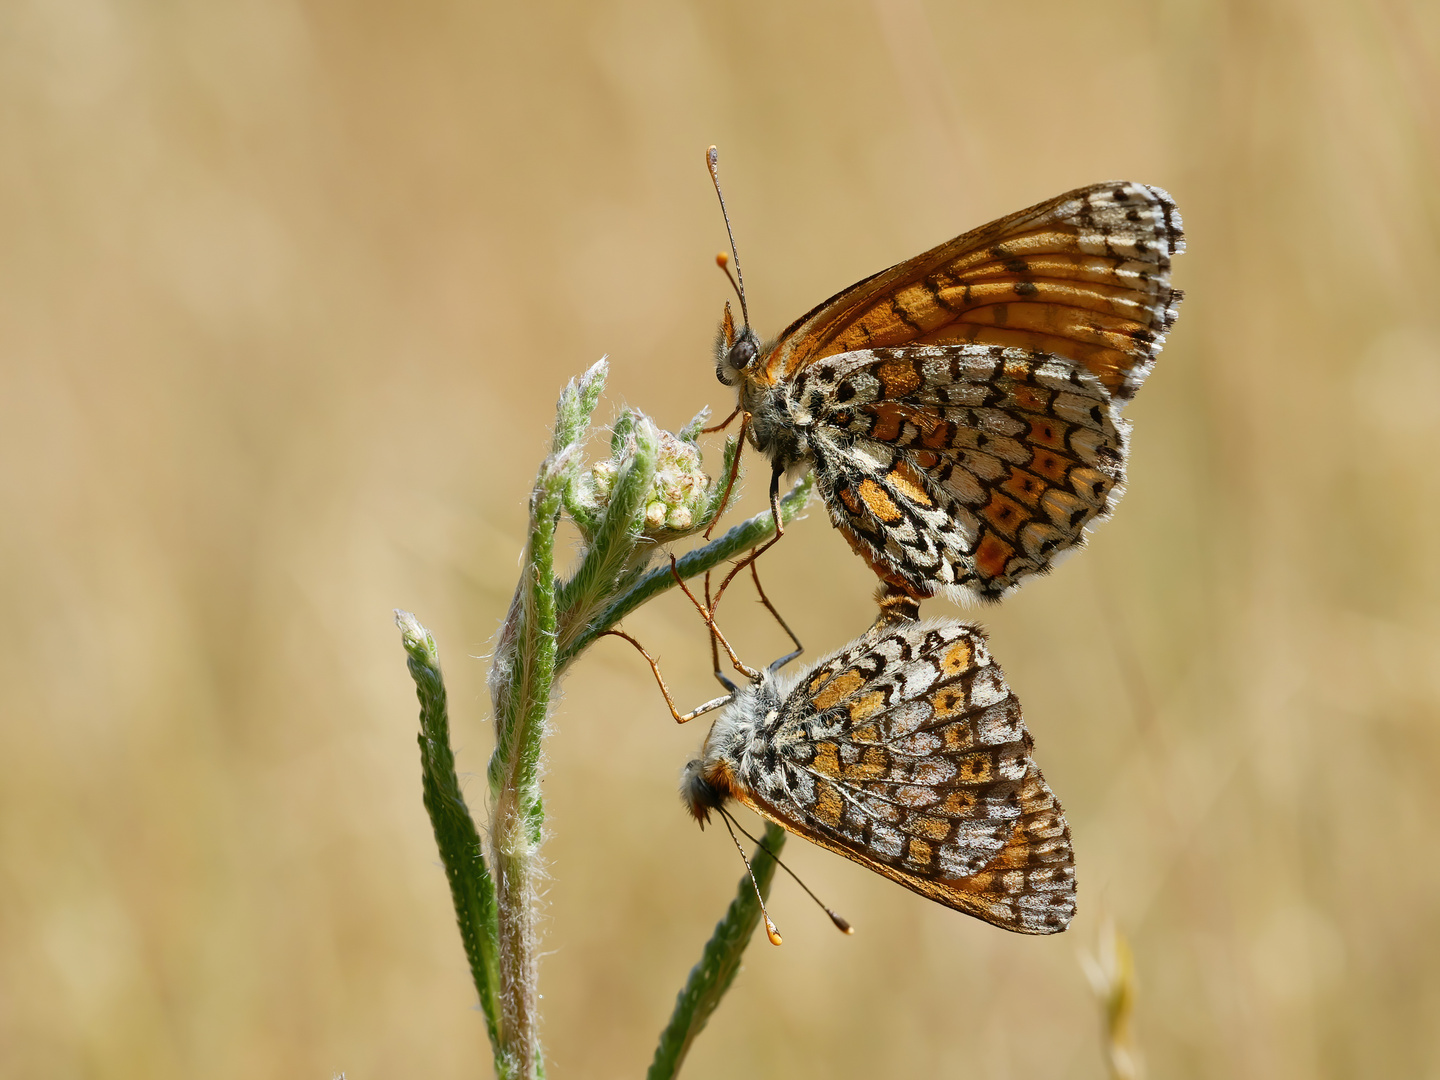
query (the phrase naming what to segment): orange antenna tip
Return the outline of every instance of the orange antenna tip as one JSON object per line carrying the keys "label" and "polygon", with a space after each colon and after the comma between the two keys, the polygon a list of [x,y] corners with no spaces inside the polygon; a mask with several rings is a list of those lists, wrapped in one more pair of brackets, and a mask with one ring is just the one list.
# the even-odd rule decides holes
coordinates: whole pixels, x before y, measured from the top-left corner
{"label": "orange antenna tip", "polygon": [[767,936],[772,945],[779,946],[782,944],[783,940],[777,929],[767,914],[764,918]]}
{"label": "orange antenna tip", "polygon": [[716,255],[715,259],[718,266],[722,269],[727,269],[730,259],[729,255],[723,252],[721,252]]}

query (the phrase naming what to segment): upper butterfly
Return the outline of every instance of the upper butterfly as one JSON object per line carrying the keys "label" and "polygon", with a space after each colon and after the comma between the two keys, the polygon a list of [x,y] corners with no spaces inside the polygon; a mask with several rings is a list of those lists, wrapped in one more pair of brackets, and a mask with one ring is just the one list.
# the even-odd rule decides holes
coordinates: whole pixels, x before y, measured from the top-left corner
{"label": "upper butterfly", "polygon": [[[1149,375],[1183,294],[1170,285],[1171,257],[1185,250],[1179,210],[1163,189],[1128,181],[1082,187],[976,229],[868,278],[826,300],[766,344],[745,324],[737,330],[727,304],[717,344],[717,377],[738,390],[750,442],[773,462],[772,503],[783,472],[811,464],[834,524],[891,589],[917,601],[938,593],[995,601],[1031,575],[1047,571],[1061,553],[1083,543],[1086,528],[1109,514],[1123,491],[1130,425],[1118,413]],[[708,161],[719,183],[713,146]]]}

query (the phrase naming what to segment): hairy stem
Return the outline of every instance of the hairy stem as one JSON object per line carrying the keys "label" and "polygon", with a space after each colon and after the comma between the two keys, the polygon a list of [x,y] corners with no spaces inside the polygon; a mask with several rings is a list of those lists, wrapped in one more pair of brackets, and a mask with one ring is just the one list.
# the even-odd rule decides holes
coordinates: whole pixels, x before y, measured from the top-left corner
{"label": "hairy stem", "polygon": [[[445,866],[462,936],[495,1054],[496,1074],[503,1080],[528,1080],[545,1075],[538,1020],[538,912],[544,818],[540,784],[543,739],[559,675],[601,632],[675,583],[668,565],[644,572],[657,544],[697,533],[707,526],[714,507],[680,504],[694,528],[646,533],[648,500],[663,492],[695,490],[673,480],[674,469],[698,468],[698,457],[642,415],[627,414],[617,421],[602,499],[593,471],[587,474],[582,449],[607,373],[603,359],[561,392],[549,455],[539,469],[530,501],[528,531],[519,582],[497,639],[489,678],[496,742],[487,770],[490,813],[488,863],[455,775],[444,692],[434,641],[413,617],[397,612],[420,699],[424,798]],[[749,892],[736,901],[687,989],[686,1030],[673,1057],[675,1066],[728,987],[757,918],[754,897]],[[681,558],[677,566],[684,577],[696,576],[766,541],[776,529],[768,510]],[[555,579],[556,523],[567,506],[586,543],[570,580]],[[813,482],[806,477],[781,502],[782,521],[792,520],[807,502]],[[766,889],[773,871],[770,856],[757,851],[754,871]],[[784,835],[776,829],[767,841],[777,851]],[[668,479],[663,487],[655,480],[663,462]],[[740,449],[734,442],[726,448],[727,464]]]}
{"label": "hairy stem", "polygon": [[568,465],[564,450],[544,462],[531,501],[530,528],[517,593],[502,633],[492,678],[497,743],[488,769],[491,792],[490,849],[496,884],[501,1013],[501,1077],[532,1077],[542,1068],[538,1028],[538,938],[536,927],[538,852],[544,823],[539,781],[540,750],[555,675],[557,614],[553,565],[555,531]]}

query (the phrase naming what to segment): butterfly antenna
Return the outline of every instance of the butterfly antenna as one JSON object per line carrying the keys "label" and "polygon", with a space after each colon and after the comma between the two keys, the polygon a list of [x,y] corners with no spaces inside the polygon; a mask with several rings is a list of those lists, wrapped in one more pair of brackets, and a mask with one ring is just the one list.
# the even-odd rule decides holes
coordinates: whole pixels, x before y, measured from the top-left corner
{"label": "butterfly antenna", "polygon": [[[742,316],[745,326],[749,326],[748,308],[743,285],[743,275],[738,257],[738,252],[718,176],[718,148],[712,145],[706,152],[706,161],[721,207],[735,263],[735,280],[731,280],[737,292],[742,310]],[[722,269],[729,273],[728,268],[724,262],[716,259]]]}
{"label": "butterfly antenna", "polygon": [[772,944],[778,946],[782,944],[782,938],[766,910],[763,897],[749,860],[735,833],[729,814],[721,811],[730,835],[743,861],[755,892],[765,923],[767,936]]}
{"label": "butterfly antenna", "polygon": [[768,853],[775,861],[825,912],[839,930],[848,935],[852,935],[854,931],[852,924],[827,906],[813,892],[764,842],[751,834],[722,807],[717,807],[718,812],[731,824],[750,840]]}

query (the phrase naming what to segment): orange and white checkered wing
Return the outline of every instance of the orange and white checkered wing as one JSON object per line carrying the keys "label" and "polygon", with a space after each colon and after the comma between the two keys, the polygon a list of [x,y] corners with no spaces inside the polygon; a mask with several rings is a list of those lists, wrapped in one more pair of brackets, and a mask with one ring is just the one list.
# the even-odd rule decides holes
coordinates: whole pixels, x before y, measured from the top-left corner
{"label": "orange and white checkered wing", "polygon": [[834,523],[883,579],[920,598],[942,591],[996,600],[1029,576],[1047,571],[1059,556],[1083,543],[1087,529],[1110,514],[1123,491],[1129,429],[1095,374],[1067,359],[1014,347],[953,345],[903,347],[852,352],[818,361],[802,371],[783,396],[789,420],[806,432],[819,486]]}
{"label": "orange and white checkered wing", "polygon": [[1034,761],[1020,709],[978,628],[952,621],[903,624],[874,631],[808,671],[767,716],[749,718],[755,726],[731,744],[736,751],[722,763],[729,793],[762,815],[933,900],[1016,932],[1043,934],[1064,930],[1075,910],[1073,856],[1064,815]]}

